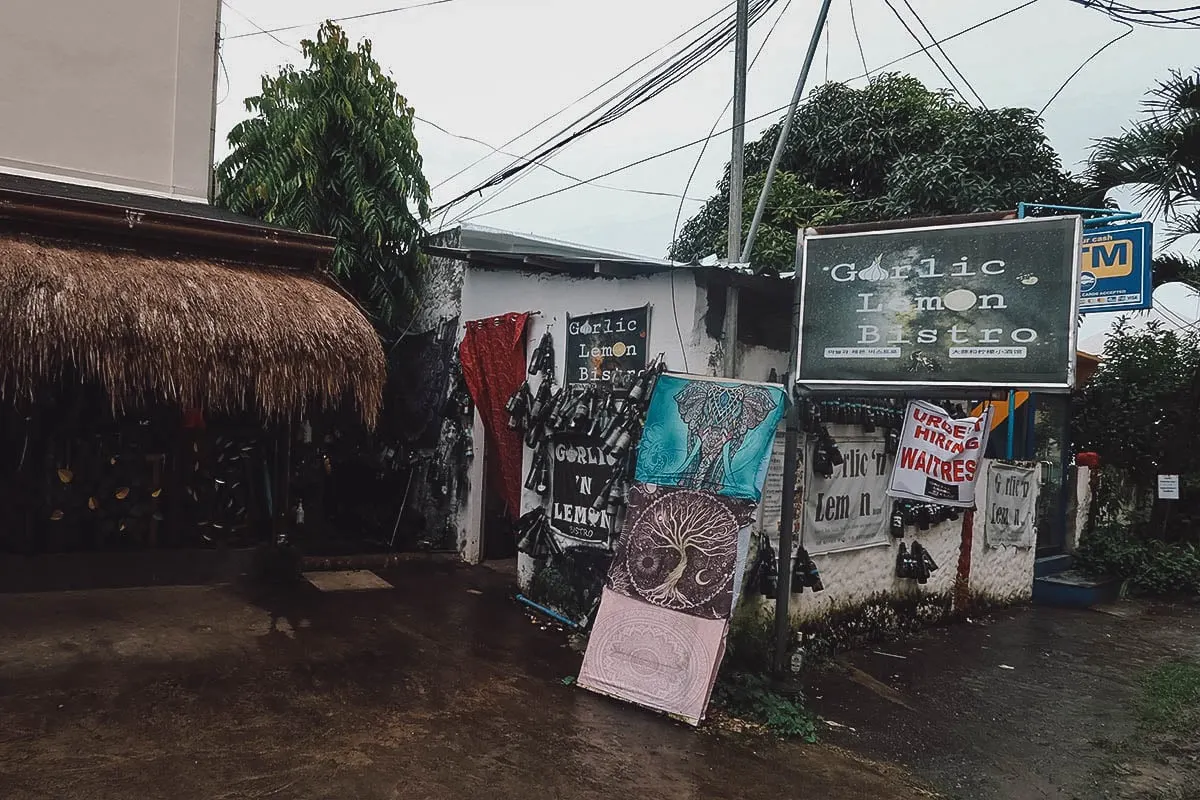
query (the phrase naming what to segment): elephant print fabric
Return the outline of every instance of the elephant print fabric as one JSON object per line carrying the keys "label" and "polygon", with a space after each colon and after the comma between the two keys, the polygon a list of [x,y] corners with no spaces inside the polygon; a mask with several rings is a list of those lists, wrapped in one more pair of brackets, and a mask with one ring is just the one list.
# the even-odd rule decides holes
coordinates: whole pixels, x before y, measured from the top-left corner
{"label": "elephant print fabric", "polygon": [[739,532],[754,521],[756,507],[753,502],[687,489],[637,484],[630,491],[624,534],[620,537],[609,572],[608,587],[623,595],[661,607],[707,619],[726,619],[732,612],[734,576],[740,568],[738,561]]}
{"label": "elephant print fabric", "polygon": [[663,374],[657,379],[650,402],[643,434],[638,449],[636,480],[641,483],[692,489],[757,502],[760,498],[776,430],[785,411],[786,397],[781,386],[723,381]]}

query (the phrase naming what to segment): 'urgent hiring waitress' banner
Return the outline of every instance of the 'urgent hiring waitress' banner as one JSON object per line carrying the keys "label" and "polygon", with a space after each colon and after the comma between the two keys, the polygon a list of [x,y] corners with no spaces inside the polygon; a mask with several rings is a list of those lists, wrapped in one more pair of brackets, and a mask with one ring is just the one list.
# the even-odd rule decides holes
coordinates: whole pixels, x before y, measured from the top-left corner
{"label": "'urgent hiring waitress' banner", "polygon": [[907,407],[899,445],[887,494],[893,497],[967,508],[975,505],[975,487],[990,428],[992,406],[987,403],[985,412],[977,417],[951,418],[942,408],[920,401],[910,401]]}

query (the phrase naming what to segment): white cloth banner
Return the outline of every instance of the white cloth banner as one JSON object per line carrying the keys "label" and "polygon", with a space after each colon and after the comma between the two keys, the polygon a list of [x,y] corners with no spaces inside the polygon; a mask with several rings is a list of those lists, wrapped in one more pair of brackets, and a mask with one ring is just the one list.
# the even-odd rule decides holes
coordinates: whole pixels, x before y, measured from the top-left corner
{"label": "white cloth banner", "polygon": [[898,450],[888,492],[889,496],[936,504],[966,508],[975,506],[975,487],[991,424],[991,407],[989,403],[982,416],[953,419],[942,408],[920,401],[910,401],[907,407]]}
{"label": "white cloth banner", "polygon": [[984,529],[986,545],[995,548],[1003,545],[1024,548],[1033,547],[1036,539],[1035,512],[1038,493],[1036,467],[1005,464],[993,461],[989,465],[987,481],[987,509]]}
{"label": "white cloth banner", "polygon": [[803,545],[811,555],[885,544],[891,541],[888,526],[890,504],[886,501],[889,459],[883,434],[842,435],[838,430],[834,435],[844,460],[828,479],[812,473],[813,458],[806,458],[803,530]]}

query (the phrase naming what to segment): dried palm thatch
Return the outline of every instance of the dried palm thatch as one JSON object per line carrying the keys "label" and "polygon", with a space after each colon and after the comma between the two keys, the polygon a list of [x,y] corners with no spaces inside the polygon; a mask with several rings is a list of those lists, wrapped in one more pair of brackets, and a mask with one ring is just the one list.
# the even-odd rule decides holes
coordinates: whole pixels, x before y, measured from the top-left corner
{"label": "dried palm thatch", "polygon": [[309,275],[185,258],[157,258],[131,252],[61,243],[22,236],[0,236],[0,396],[32,398],[37,385],[58,379],[70,370],[105,387],[118,410],[151,396],[186,407],[235,412],[253,403],[270,419],[300,414],[311,400],[328,407],[352,395],[365,423],[373,426],[380,405],[386,367],[380,342],[370,323],[348,299]]}

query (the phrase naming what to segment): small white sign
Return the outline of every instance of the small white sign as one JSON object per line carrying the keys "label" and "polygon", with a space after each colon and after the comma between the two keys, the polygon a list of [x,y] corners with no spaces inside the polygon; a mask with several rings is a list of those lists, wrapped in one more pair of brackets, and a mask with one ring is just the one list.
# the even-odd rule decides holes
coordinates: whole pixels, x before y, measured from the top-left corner
{"label": "small white sign", "polygon": [[1180,499],[1180,482],[1178,474],[1169,475],[1165,474],[1161,474],[1157,476],[1158,486],[1158,499],[1165,499],[1176,500]]}

